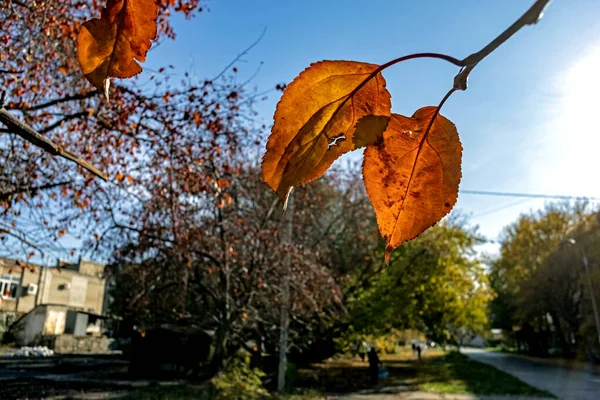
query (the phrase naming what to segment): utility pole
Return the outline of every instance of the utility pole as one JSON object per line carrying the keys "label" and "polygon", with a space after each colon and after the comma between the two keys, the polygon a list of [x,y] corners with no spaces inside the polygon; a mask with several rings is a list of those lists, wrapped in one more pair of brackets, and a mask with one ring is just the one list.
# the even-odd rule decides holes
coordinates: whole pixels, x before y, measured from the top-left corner
{"label": "utility pole", "polygon": [[288,338],[290,298],[289,289],[289,278],[291,270],[291,258],[293,230],[293,221],[294,205],[293,192],[290,192],[288,199],[286,217],[285,241],[288,246],[283,265],[284,266],[283,275],[281,297],[280,330],[279,353],[278,382],[277,388],[280,393],[285,389],[285,379],[287,367],[287,358]]}
{"label": "utility pole", "polygon": [[594,290],[589,270],[589,261],[587,255],[582,248],[582,258],[585,270],[586,278],[588,283],[591,300],[595,323],[597,336],[598,338],[598,342],[600,345],[600,318],[596,302]]}

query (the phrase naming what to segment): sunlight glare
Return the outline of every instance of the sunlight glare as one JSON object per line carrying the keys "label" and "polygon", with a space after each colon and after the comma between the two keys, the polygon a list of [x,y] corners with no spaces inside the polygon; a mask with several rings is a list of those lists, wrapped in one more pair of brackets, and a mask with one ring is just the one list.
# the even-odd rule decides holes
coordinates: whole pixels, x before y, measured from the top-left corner
{"label": "sunlight glare", "polygon": [[[569,119],[576,129],[588,130],[592,128],[597,128],[593,124],[595,117],[600,110],[600,48],[593,52],[578,62],[567,72],[565,84],[566,95],[564,101],[565,112]],[[598,135],[594,135],[595,144],[598,144]],[[592,135],[584,135],[587,137]]]}
{"label": "sunlight glare", "polygon": [[597,174],[600,169],[600,124],[597,119],[600,112],[600,47],[596,47],[593,51],[573,63],[571,67],[559,73],[556,82],[560,98],[552,116],[546,125],[548,142],[540,144],[548,149],[549,153],[544,154],[543,167],[544,171],[542,180],[555,190],[568,195],[598,196],[600,192],[600,186]]}

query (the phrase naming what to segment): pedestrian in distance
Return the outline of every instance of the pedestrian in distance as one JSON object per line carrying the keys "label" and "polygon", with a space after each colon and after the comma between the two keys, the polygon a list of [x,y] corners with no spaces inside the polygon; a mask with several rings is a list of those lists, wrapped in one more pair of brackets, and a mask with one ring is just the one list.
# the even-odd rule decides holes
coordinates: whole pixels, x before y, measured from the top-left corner
{"label": "pedestrian in distance", "polygon": [[378,383],[379,377],[379,369],[381,362],[377,354],[377,349],[373,345],[368,352],[369,372],[370,380],[373,385]]}

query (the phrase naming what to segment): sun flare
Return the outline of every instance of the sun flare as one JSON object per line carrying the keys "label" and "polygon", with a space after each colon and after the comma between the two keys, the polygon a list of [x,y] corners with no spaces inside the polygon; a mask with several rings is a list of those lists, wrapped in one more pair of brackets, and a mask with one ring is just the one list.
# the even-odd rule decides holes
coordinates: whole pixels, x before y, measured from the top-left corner
{"label": "sun flare", "polygon": [[576,61],[567,69],[558,73],[555,83],[558,88],[559,98],[552,109],[552,113],[546,126],[546,141],[541,145],[549,151],[542,151],[544,173],[543,182],[564,194],[586,196],[600,196],[600,180],[597,175],[600,170],[600,125],[596,119],[600,114],[600,45],[580,59]]}

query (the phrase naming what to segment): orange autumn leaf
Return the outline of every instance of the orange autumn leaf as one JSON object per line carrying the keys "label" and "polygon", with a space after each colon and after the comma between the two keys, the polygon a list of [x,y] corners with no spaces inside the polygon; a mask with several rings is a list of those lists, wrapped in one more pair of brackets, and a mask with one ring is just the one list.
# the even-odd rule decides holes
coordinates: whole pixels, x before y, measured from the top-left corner
{"label": "orange autumn leaf", "polygon": [[125,178],[125,176],[120,172],[119,171],[116,175],[116,179],[118,182],[122,182]]}
{"label": "orange autumn leaf", "polygon": [[274,125],[267,144],[267,149],[262,161],[263,178],[285,203],[292,187],[309,182],[321,176],[339,156],[345,153],[379,141],[391,114],[391,101],[383,76],[377,72],[379,65],[348,61],[323,61],[313,64],[299,75],[285,90],[274,115]]}
{"label": "orange autumn leaf", "polygon": [[193,116],[197,126],[199,126],[201,122],[201,117],[199,113],[198,112],[194,112]]}
{"label": "orange autumn leaf", "polygon": [[387,242],[386,251],[386,263],[395,248],[404,242],[413,239],[438,222],[448,213],[456,203],[461,175],[461,164],[462,148],[455,125],[449,120],[438,114],[428,134],[424,135],[436,111],[436,107],[429,106],[418,109],[411,118],[393,114],[383,137],[383,143],[378,146],[368,146],[364,153],[363,174],[366,190],[375,209],[380,232]]}
{"label": "orange autumn leaf", "polygon": [[130,78],[141,72],[142,68],[137,61],[144,63],[147,51],[151,48],[151,40],[155,39],[157,34],[157,8],[154,0],[108,0],[106,6],[102,11],[100,19],[93,19],[83,23],[77,39],[78,57],[81,68],[88,81],[101,91],[103,89],[108,100],[108,88],[110,84],[110,78]]}

